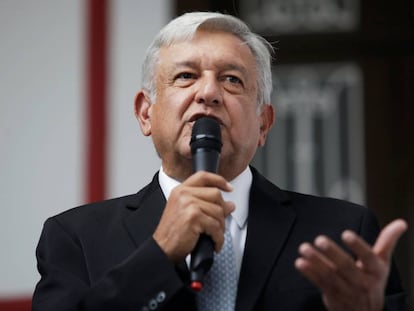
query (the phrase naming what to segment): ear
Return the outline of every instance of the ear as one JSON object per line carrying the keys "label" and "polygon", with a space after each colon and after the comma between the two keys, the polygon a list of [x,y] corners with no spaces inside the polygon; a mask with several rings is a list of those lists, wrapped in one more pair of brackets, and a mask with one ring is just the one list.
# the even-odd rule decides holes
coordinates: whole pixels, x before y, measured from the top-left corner
{"label": "ear", "polygon": [[135,109],[135,116],[137,119],[140,125],[141,130],[144,135],[147,136],[151,135],[151,118],[152,104],[146,91],[142,90],[138,92],[135,98],[134,111]]}
{"label": "ear", "polygon": [[275,111],[273,105],[269,104],[263,104],[261,108],[260,119],[261,123],[260,132],[260,136],[258,145],[259,147],[264,146],[266,139],[268,133],[272,126],[273,126],[275,118]]}

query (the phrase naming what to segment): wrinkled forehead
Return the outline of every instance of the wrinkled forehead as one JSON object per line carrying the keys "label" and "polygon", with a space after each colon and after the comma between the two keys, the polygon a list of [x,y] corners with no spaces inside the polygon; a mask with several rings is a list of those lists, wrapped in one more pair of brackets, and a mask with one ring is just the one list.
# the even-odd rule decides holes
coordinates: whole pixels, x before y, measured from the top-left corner
{"label": "wrinkled forehead", "polygon": [[218,29],[211,29],[202,27],[198,27],[194,32],[188,33],[178,34],[174,37],[169,40],[164,41],[160,46],[160,48],[167,47],[177,44],[184,43],[190,43],[194,44],[198,38],[202,37],[215,36],[219,35],[224,37],[233,38],[240,42],[240,45],[244,45],[248,46],[241,38],[233,33],[225,31]]}
{"label": "wrinkled forehead", "polygon": [[207,68],[216,68],[236,69],[241,72],[250,74],[257,74],[257,69],[256,60],[249,46],[236,36],[230,33],[221,31],[199,29],[191,39],[176,41],[167,46],[165,45],[160,48],[158,58],[158,65],[178,66],[184,64],[191,64],[194,68],[196,63],[201,64]]}

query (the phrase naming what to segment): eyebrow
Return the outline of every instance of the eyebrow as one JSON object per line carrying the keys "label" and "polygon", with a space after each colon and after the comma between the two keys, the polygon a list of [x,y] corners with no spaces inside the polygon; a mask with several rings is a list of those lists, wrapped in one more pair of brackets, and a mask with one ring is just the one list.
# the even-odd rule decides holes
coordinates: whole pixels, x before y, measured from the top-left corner
{"label": "eyebrow", "polygon": [[189,61],[185,60],[187,61],[180,61],[173,64],[174,69],[175,68],[180,67],[187,67],[194,68],[198,67],[198,66],[197,62],[193,61]]}
{"label": "eyebrow", "polygon": [[232,63],[228,63],[223,66],[224,70],[235,70],[241,72],[243,76],[247,76],[247,69],[243,66],[237,65],[239,64]]}
{"label": "eyebrow", "polygon": [[[242,73],[242,75],[247,76],[247,69],[243,66],[239,65],[235,63],[226,63],[228,62],[221,64],[219,63],[217,67],[221,70],[220,71],[234,70],[238,71]],[[185,61],[181,61],[174,63],[174,68],[181,68],[183,67],[196,68],[199,66],[197,61],[186,60]]]}

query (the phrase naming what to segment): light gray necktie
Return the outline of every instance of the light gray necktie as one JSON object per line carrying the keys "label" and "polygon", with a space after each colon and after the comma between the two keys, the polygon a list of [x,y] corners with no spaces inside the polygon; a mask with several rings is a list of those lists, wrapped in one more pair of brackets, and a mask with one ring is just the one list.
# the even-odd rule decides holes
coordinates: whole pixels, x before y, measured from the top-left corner
{"label": "light gray necktie", "polygon": [[204,280],[204,286],[201,292],[197,294],[197,305],[199,311],[234,311],[237,291],[237,278],[235,258],[233,247],[232,238],[227,225],[224,237],[224,244],[219,254],[215,253],[213,265]]}

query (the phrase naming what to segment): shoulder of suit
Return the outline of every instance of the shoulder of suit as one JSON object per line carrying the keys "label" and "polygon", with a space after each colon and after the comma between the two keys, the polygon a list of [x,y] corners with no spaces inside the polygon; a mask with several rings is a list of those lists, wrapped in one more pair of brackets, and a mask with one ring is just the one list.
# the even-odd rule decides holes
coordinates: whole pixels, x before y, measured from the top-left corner
{"label": "shoulder of suit", "polygon": [[316,209],[314,210],[321,209],[330,208],[330,210],[340,210],[347,209],[347,212],[365,212],[367,208],[359,204],[340,199],[296,192],[282,189],[266,178],[255,169],[252,166],[253,178],[253,184],[256,190],[258,189],[262,192],[279,200],[283,204],[290,205],[297,208]]}
{"label": "shoulder of suit", "polygon": [[65,220],[94,217],[100,217],[100,215],[104,215],[106,218],[108,214],[114,215],[119,214],[123,214],[127,211],[130,206],[134,207],[147,196],[155,191],[159,188],[158,180],[155,176],[152,181],[136,193],[118,197],[100,201],[88,203],[83,205],[72,208],[62,212],[52,217],[50,217],[60,221]]}

